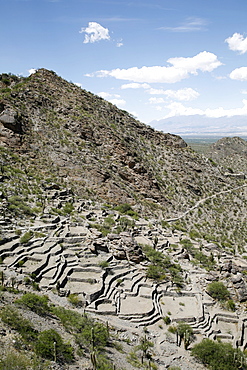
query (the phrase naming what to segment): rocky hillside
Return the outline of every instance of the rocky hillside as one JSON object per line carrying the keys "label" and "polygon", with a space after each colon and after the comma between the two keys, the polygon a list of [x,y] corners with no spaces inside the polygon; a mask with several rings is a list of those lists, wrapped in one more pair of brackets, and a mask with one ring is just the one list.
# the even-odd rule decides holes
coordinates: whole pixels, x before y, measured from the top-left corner
{"label": "rocky hillside", "polygon": [[220,164],[225,167],[229,174],[235,174],[239,173],[246,174],[247,172],[247,142],[243,139],[239,137],[224,137],[215,143],[211,145],[207,151],[206,155],[212,158],[216,162]]}
{"label": "rocky hillside", "polygon": [[247,282],[246,276],[247,266],[246,261],[247,197],[245,175],[235,176],[235,167],[230,171],[214,158],[197,154],[178,136],[158,132],[134,119],[130,114],[44,69],[40,69],[27,79],[5,74],[0,76],[0,278],[0,334],[1,354],[0,369],[11,368],[18,369],[17,364],[24,364],[20,369],[72,369],[104,370],[141,368],[194,370],[203,369],[208,360],[193,356],[193,343],[199,343],[204,339],[230,342],[229,346],[220,348],[221,353],[231,353],[232,368],[246,368],[243,351],[247,347],[246,320]]}
{"label": "rocky hillside", "polygon": [[[223,214],[230,196],[231,209],[239,212],[238,202],[245,208],[245,199],[239,191],[230,192],[222,198],[221,193],[242,185],[241,179],[225,176],[225,170],[191,150],[180,137],[156,131],[134,119],[131,115],[98,97],[64,80],[51,71],[41,69],[26,79],[10,75],[1,75],[0,110],[0,138],[2,146],[1,162],[3,179],[2,184],[2,197],[6,200],[15,195],[22,195],[29,201],[32,197],[28,195],[27,187],[35,187],[42,198],[42,192],[50,183],[70,187],[75,195],[116,205],[126,203],[132,205],[138,213],[165,219],[180,217],[202,199],[219,192],[213,208],[221,206]],[[193,221],[183,218],[182,223],[189,230],[195,228],[194,224],[200,224],[200,232],[211,234],[208,230],[211,224],[216,222],[215,213],[206,203],[202,206],[207,211],[193,212]],[[215,239],[220,240],[219,234],[226,223],[221,216],[215,226]],[[237,227],[232,219],[231,229],[246,227],[243,215]],[[15,176],[11,180],[18,184],[18,188],[8,186],[10,173]],[[4,210],[9,213],[9,208]]]}

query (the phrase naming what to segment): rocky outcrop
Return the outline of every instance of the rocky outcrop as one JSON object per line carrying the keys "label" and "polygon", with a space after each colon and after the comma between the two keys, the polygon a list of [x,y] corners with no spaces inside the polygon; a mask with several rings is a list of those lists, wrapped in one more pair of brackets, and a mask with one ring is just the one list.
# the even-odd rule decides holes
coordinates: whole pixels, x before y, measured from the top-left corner
{"label": "rocky outcrop", "polygon": [[246,284],[243,279],[242,275],[240,273],[236,275],[238,276],[233,277],[232,280],[233,285],[237,292],[238,298],[240,302],[245,302],[247,299],[247,288]]}
{"label": "rocky outcrop", "polygon": [[2,103],[0,106],[0,145],[8,146],[13,147],[19,147],[21,144],[21,138],[22,130],[21,117],[19,117],[17,112],[11,108],[9,107],[5,107]]}

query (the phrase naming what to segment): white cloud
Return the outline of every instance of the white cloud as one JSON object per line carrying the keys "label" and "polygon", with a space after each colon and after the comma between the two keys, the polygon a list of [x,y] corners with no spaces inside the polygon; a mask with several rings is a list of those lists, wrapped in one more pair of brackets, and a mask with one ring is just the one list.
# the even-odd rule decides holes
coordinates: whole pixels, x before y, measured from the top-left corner
{"label": "white cloud", "polygon": [[28,70],[29,74],[30,75],[36,73],[37,70],[33,68],[32,68]]}
{"label": "white cloud", "polygon": [[189,107],[184,106],[182,103],[174,102],[166,106],[170,111],[164,118],[167,118],[175,116],[181,116],[186,115],[184,116],[195,115],[204,115],[208,117],[218,118],[221,117],[229,117],[241,115],[247,115],[247,100],[243,98],[243,105],[241,108],[225,109],[222,107],[217,108],[213,109],[209,109],[209,108],[205,110]]}
{"label": "white cloud", "polygon": [[109,30],[106,28],[105,28],[98,23],[96,22],[89,22],[88,25],[89,26],[85,28],[81,28],[80,33],[85,33],[85,38],[83,42],[84,43],[93,43],[102,40],[110,40]]}
{"label": "white cloud", "polygon": [[246,95],[247,94],[247,90],[242,90],[241,93]]}
{"label": "white cloud", "polygon": [[247,52],[247,36],[245,39],[244,36],[238,33],[234,33],[233,36],[230,37],[225,40],[226,43],[227,41],[230,50],[237,51],[241,52],[239,53],[242,54],[243,54]]}
{"label": "white cloud", "polygon": [[168,30],[174,32],[189,32],[196,31],[205,30],[205,26],[207,25],[207,21],[205,19],[193,17],[189,17],[191,18],[187,18],[185,22],[180,25],[182,26],[172,27],[161,27],[160,29]]}
{"label": "white cloud", "polygon": [[221,65],[223,64],[218,60],[216,55],[212,53],[204,51],[205,52],[200,52],[200,53],[193,57],[180,57],[172,58],[168,59],[168,63],[172,64],[175,68],[180,69],[180,68],[185,70],[189,73],[193,74],[197,74],[197,70],[200,70],[204,72],[210,72]]}
{"label": "white cloud", "polygon": [[173,83],[181,81],[183,79],[188,78],[190,74],[197,74],[199,70],[205,72],[210,72],[222,64],[218,59],[216,55],[205,51],[200,53],[193,57],[183,58],[171,58],[167,61],[173,66],[156,66],[148,67],[144,66],[140,68],[134,67],[126,69],[115,69],[110,71],[104,70],[99,71],[89,76],[106,77],[115,77],[116,79],[129,80],[134,82],[143,83]]}
{"label": "white cloud", "polygon": [[82,87],[82,84],[80,83],[75,83],[73,84],[79,87]]}
{"label": "white cloud", "polygon": [[166,101],[162,98],[158,98],[154,97],[155,98],[149,98],[149,102],[152,104],[160,104],[165,102]]}
{"label": "white cloud", "polygon": [[97,94],[99,96],[103,98],[104,99],[112,97],[116,98],[120,98],[120,95],[118,94],[111,94],[107,92],[101,92]]}
{"label": "white cloud", "polygon": [[126,102],[124,99],[112,99],[108,101],[115,105],[119,107],[120,108],[124,106],[125,106]]}
{"label": "white cloud", "polygon": [[182,101],[190,101],[195,99],[199,97],[200,94],[198,92],[191,88],[187,88],[176,90],[172,90],[154,89],[153,88],[149,90],[149,93],[153,95],[165,95],[170,98]]}
{"label": "white cloud", "polygon": [[123,41],[122,43],[123,40],[122,39],[118,41],[117,42],[116,46],[119,47],[123,46]]}
{"label": "white cloud", "polygon": [[149,89],[150,87],[151,86],[145,83],[142,84],[138,83],[130,83],[128,84],[123,84],[121,87],[121,89],[138,89],[140,88]]}
{"label": "white cloud", "polygon": [[247,67],[240,67],[242,68],[238,68],[234,70],[230,73],[229,77],[234,80],[247,81]]}
{"label": "white cloud", "polygon": [[103,98],[104,99],[106,99],[112,96],[112,95],[107,92],[101,92],[97,94],[99,96]]}

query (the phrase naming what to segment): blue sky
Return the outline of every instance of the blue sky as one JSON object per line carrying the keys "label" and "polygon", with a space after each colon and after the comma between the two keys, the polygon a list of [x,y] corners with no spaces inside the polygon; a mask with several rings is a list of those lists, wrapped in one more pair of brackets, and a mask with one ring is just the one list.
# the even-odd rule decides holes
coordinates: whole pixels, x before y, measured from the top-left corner
{"label": "blue sky", "polygon": [[147,123],[167,117],[198,114],[202,116],[217,117],[229,117],[237,115],[247,115],[247,0],[241,0],[168,0],[6,0],[0,0],[1,17],[0,28],[0,73],[9,72],[26,76],[34,69],[45,68],[53,70],[59,75],[67,80],[79,84],[83,88],[99,95],[131,113],[143,122]]}

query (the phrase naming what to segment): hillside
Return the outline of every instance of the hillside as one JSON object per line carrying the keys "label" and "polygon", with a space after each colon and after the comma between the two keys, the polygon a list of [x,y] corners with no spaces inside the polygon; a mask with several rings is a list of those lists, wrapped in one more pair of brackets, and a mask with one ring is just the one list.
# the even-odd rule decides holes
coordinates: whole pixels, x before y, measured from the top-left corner
{"label": "hillside", "polygon": [[[41,193],[43,188],[51,182],[71,187],[74,193],[80,197],[93,199],[112,204],[130,203],[137,211],[147,215],[165,219],[180,216],[200,200],[212,194],[237,187],[242,181],[226,177],[221,167],[216,167],[208,160],[192,151],[180,137],[159,132],[135,120],[126,112],[118,109],[113,105],[94,95],[81,89],[73,84],[63,80],[52,72],[42,69],[27,78],[21,78],[5,75],[1,78],[2,84],[0,121],[1,125],[1,141],[6,151],[2,158],[2,163],[14,166],[11,172],[24,171],[24,179],[21,172],[14,180],[19,183],[18,191],[8,188],[8,182],[3,182],[3,191],[7,197],[23,193],[27,198],[27,191],[22,185],[28,179],[32,187],[34,182]],[[211,209],[208,209],[203,232],[208,233],[206,222],[211,223]],[[242,195],[235,191],[233,202],[238,203]],[[193,228],[189,220],[184,220],[187,228]],[[16,154],[18,158],[12,161],[11,154]],[[221,227],[216,227],[216,232],[220,232]],[[244,208],[245,199],[241,199]]]}
{"label": "hillside", "polygon": [[[178,136],[159,132],[135,120],[131,115],[98,97],[64,80],[51,71],[41,69],[26,79],[6,74],[0,75],[0,196],[1,200],[0,239],[0,308],[0,337],[2,356],[6,364],[9,356],[17,362],[26,361],[25,369],[105,369],[144,368],[162,369],[175,367],[185,370],[206,368],[189,354],[194,342],[198,343],[204,338],[226,341],[242,350],[246,348],[245,312],[247,297],[246,229],[247,199],[245,176],[229,176],[221,162],[196,153]],[[246,368],[244,354],[228,348],[228,352],[234,351],[232,370],[240,366]],[[214,292],[211,283],[222,283]],[[186,325],[181,329],[180,322]]]}
{"label": "hillside", "polygon": [[228,172],[233,173],[241,173],[246,174],[247,170],[247,141],[239,137],[224,137],[219,140],[208,148],[206,155],[212,158],[216,162],[220,164],[225,167]]}

